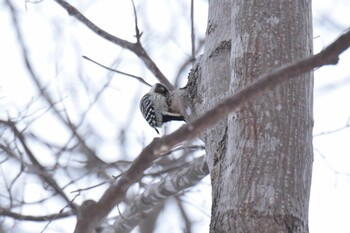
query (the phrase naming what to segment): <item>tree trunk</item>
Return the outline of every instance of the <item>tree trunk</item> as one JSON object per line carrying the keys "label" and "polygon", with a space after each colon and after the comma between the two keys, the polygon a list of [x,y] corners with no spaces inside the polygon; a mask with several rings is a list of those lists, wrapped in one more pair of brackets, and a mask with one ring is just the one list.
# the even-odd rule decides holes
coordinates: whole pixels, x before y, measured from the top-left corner
{"label": "tree trunk", "polygon": [[[313,154],[312,141],[312,128],[313,74],[309,73],[284,84],[242,107],[240,111],[230,115],[227,120],[220,123],[213,129],[207,131],[202,137],[206,144],[208,164],[211,172],[213,205],[210,232],[308,232],[308,207],[311,179]],[[199,114],[209,109],[222,99],[240,89],[263,74],[288,63],[307,57],[312,54],[312,35],[311,0],[291,1],[287,0],[273,1],[229,0],[227,1],[209,1],[209,13],[205,52],[199,65],[200,69],[197,86],[194,111]]]}

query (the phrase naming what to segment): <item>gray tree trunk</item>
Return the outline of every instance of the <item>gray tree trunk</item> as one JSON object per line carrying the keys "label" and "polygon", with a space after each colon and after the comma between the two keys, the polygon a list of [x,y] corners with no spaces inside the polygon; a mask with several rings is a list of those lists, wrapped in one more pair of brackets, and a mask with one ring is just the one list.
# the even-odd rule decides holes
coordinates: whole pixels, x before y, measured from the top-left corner
{"label": "gray tree trunk", "polygon": [[[207,151],[207,161],[210,169],[212,184],[212,216],[210,232],[308,232],[308,207],[311,179],[313,155],[312,140],[313,74],[309,73],[284,84],[242,107],[240,111],[230,115],[227,119],[201,136],[205,142]],[[301,0],[295,1],[285,0],[275,1],[229,0],[227,1],[209,1],[209,15],[205,51],[196,70],[197,75],[190,76],[189,87],[196,87],[195,91],[191,93],[193,102],[192,108],[196,115],[208,110],[221,100],[258,78],[259,76],[283,65],[312,55],[312,33],[311,0]]]}

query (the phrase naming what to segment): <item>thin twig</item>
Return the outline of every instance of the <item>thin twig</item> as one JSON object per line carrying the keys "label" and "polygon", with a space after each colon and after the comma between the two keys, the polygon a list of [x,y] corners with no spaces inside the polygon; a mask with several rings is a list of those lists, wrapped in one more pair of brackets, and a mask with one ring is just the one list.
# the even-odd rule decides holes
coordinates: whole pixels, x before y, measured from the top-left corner
{"label": "thin twig", "polygon": [[138,76],[137,76],[127,73],[110,68],[96,61],[95,61],[92,59],[84,55],[83,57],[82,55],[83,58],[92,62],[110,71],[120,74],[137,79],[137,80],[146,85],[150,87],[153,86],[147,82],[142,78]]}
{"label": "thin twig", "polygon": [[192,65],[194,64],[195,58],[195,37],[194,20],[194,0],[191,0],[191,12],[190,16],[191,26],[191,57]]}
{"label": "thin twig", "polygon": [[41,216],[25,215],[12,212],[6,209],[0,208],[0,215],[3,216],[10,217],[14,219],[28,221],[38,221],[36,222],[45,221],[50,221],[63,218],[69,217],[74,215],[75,214],[71,211],[46,215]]}
{"label": "thin twig", "polygon": [[[65,212],[63,212],[65,208],[69,207],[69,205],[67,205],[61,209],[56,215],[56,216],[50,219],[42,230],[41,233],[44,233],[53,220],[57,219],[58,217],[64,213]],[[71,202],[73,203],[75,199],[79,196],[79,194],[75,194],[77,195],[73,198]]]}
{"label": "thin twig", "polygon": [[142,33],[140,33],[138,26],[138,21],[136,9],[135,5],[133,0],[131,0],[133,8],[134,13],[135,25],[135,30],[136,34],[135,36],[137,40],[137,43],[140,44],[141,44],[140,41],[140,39],[142,35]]}
{"label": "thin twig", "polygon": [[327,166],[331,171],[337,175],[341,175],[350,176],[350,173],[346,172],[343,172],[338,170],[334,168],[333,167],[327,160],[327,158],[322,154],[320,150],[318,150],[315,146],[314,149],[324,161]]}
{"label": "thin twig", "polygon": [[343,126],[339,128],[327,131],[324,131],[314,135],[313,137],[315,138],[321,136],[327,135],[339,132],[346,129],[350,127],[350,118],[349,118],[346,124]]}
{"label": "thin twig", "polygon": [[90,186],[86,188],[83,188],[71,191],[71,193],[81,193],[81,192],[89,190],[103,185],[109,183],[113,182],[115,179],[114,177],[110,179],[99,183],[95,185]]}

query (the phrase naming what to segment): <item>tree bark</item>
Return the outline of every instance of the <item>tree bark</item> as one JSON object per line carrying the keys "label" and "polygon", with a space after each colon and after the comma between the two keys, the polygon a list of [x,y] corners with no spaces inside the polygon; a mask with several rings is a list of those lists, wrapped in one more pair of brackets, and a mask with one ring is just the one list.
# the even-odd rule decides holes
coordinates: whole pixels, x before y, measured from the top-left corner
{"label": "tree bark", "polygon": [[[250,102],[212,129],[201,136],[206,144],[207,159],[211,174],[213,203],[210,232],[308,232],[308,207],[313,159],[312,136],[313,116],[312,118],[313,84],[312,72],[287,82],[272,90],[260,98]],[[290,1],[286,0],[276,1],[272,0],[258,1],[234,0],[236,1],[209,1],[209,13],[205,52],[201,59],[196,81],[189,79],[189,85],[194,82],[197,89],[193,99],[195,115],[205,112],[225,97],[231,95],[256,79],[261,75],[288,63],[310,56],[312,52],[312,35],[311,0]]]}

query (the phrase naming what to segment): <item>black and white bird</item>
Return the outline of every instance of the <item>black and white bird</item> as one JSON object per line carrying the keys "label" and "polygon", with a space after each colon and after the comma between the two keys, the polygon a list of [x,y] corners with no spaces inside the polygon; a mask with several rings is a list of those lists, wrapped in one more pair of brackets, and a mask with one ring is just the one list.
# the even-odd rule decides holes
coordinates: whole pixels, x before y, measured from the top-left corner
{"label": "black and white bird", "polygon": [[151,87],[150,91],[141,98],[140,105],[140,109],[143,116],[152,128],[154,128],[159,135],[157,127],[161,127],[165,123],[171,121],[185,121],[184,117],[180,113],[169,112],[169,107],[168,103],[169,101],[170,93],[167,87],[161,83],[157,83]]}

